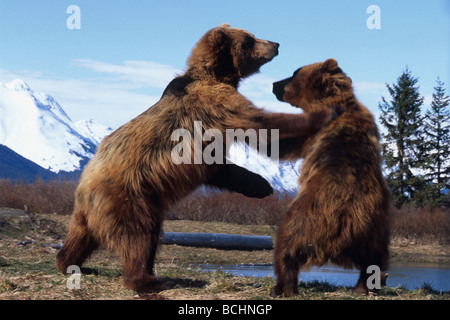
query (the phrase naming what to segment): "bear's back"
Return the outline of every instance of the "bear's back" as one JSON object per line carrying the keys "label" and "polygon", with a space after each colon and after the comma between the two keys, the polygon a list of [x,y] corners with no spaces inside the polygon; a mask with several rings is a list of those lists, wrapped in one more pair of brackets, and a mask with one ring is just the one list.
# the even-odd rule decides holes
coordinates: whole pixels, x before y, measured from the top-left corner
{"label": "bear's back", "polygon": [[364,106],[360,105],[356,110],[348,110],[314,136],[305,151],[305,159],[301,170],[300,185],[316,180],[317,185],[323,184],[325,189],[328,186],[333,186],[345,193],[376,188],[382,183],[383,179],[381,169],[381,162],[378,130],[372,115]]}

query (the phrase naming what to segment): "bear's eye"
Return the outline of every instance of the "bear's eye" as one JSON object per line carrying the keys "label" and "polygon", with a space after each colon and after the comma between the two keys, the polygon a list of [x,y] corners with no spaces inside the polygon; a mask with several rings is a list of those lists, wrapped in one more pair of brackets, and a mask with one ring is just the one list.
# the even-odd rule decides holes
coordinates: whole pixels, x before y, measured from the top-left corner
{"label": "bear's eye", "polygon": [[255,39],[249,36],[246,36],[243,43],[243,47],[249,49],[253,49],[255,45]]}

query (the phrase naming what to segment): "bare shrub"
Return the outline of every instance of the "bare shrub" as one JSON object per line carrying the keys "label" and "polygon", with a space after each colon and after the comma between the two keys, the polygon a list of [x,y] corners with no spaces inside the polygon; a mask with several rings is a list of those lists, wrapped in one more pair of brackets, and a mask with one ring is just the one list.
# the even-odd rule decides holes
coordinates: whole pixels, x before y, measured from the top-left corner
{"label": "bare shrub", "polygon": [[[278,225],[286,212],[293,198],[286,194],[277,192],[272,196],[261,199],[248,198],[240,194],[201,188],[176,204],[166,213],[165,218],[171,220],[215,221],[248,225]],[[0,179],[0,207],[23,209],[26,204],[29,211],[37,213],[55,213],[65,215],[72,213],[74,201],[74,193],[78,183],[71,181],[55,181],[45,182],[39,179],[30,184],[19,182],[14,183],[8,180]],[[391,226],[391,233],[393,237],[398,237],[424,241],[436,241],[445,245],[450,243],[450,208],[410,208],[406,207],[393,211]]]}
{"label": "bare shrub", "polygon": [[392,236],[413,239],[420,239],[426,241],[436,241],[442,244],[446,244],[450,243],[450,209],[446,208],[410,208],[406,207],[393,211],[391,230]]}
{"label": "bare shrub", "polygon": [[219,192],[210,189],[208,192],[198,191],[185,198],[172,207],[166,215],[166,219],[179,220],[210,221],[216,221],[240,224],[261,224],[276,225],[285,213],[292,198],[286,194],[276,193],[272,196],[261,199],[248,198],[237,193]]}
{"label": "bare shrub", "polygon": [[27,210],[38,213],[46,213],[69,214],[73,211],[74,195],[76,186],[76,182],[70,181],[54,181],[46,182],[39,179],[29,185],[22,182],[18,182],[14,183],[8,180],[0,180],[0,206],[13,208],[22,209],[26,206]]}

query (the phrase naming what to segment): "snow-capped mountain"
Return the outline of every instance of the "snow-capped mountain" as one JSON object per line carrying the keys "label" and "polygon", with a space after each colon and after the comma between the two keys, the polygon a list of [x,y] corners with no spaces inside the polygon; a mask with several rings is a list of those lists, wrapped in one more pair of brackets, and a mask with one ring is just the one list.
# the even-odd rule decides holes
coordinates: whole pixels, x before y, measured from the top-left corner
{"label": "snow-capped mountain", "polygon": [[0,101],[0,143],[42,167],[56,173],[63,171],[70,172],[80,170],[93,155],[98,142],[98,137],[85,134],[85,128],[81,124],[75,125],[58,103],[50,95],[35,92],[23,81],[18,79],[8,83],[0,85],[1,92]]}
{"label": "snow-capped mountain", "polygon": [[[44,168],[56,173],[61,171],[70,172],[82,170],[87,161],[93,157],[96,148],[104,137],[112,132],[112,129],[105,126],[94,120],[79,121],[74,123],[59,104],[50,96],[46,94],[35,92],[23,81],[18,79],[6,84],[0,84],[1,91],[0,100],[0,144],[5,146],[21,156]],[[255,150],[239,145],[233,145],[229,154],[229,159],[235,163],[261,175],[268,180],[274,189],[283,192],[295,193],[298,188],[298,178],[301,161],[293,162],[275,162],[258,154]]]}
{"label": "snow-capped mountain", "polygon": [[103,138],[112,133],[113,129],[102,124],[95,120],[91,119],[89,120],[83,120],[73,123],[78,132],[84,136],[90,139],[95,145],[99,145]]}

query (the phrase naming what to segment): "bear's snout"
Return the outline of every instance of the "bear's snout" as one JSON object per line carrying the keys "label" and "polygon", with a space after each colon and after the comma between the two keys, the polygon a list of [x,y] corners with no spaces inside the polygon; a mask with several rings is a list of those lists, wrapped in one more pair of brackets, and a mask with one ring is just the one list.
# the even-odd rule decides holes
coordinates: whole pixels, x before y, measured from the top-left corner
{"label": "bear's snout", "polygon": [[269,42],[271,43],[273,47],[275,57],[277,54],[278,56],[280,44],[276,42]]}
{"label": "bear's snout", "polygon": [[290,78],[276,82],[273,83],[273,89],[272,91],[273,93],[279,101],[284,101],[285,86],[291,81],[291,78]]}
{"label": "bear's snout", "polygon": [[264,64],[265,63],[272,60],[275,56],[277,56],[279,52],[278,49],[280,45],[279,43],[274,42],[266,40],[262,40],[258,39],[257,42],[254,53],[257,58],[264,60]]}
{"label": "bear's snout", "polygon": [[271,54],[272,58],[278,55],[279,53],[279,49],[278,51],[280,44],[278,43],[269,41],[269,43],[271,47],[271,52],[272,50]]}

